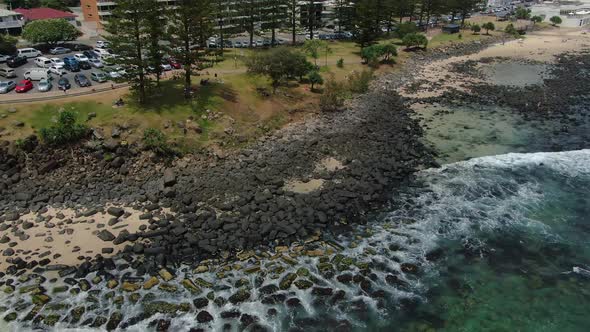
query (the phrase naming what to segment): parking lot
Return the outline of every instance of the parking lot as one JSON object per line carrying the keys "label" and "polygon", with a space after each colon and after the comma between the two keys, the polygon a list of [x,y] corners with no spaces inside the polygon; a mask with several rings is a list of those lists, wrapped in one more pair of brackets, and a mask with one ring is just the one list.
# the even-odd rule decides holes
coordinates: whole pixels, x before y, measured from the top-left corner
{"label": "parking lot", "polygon": [[[113,82],[100,83],[93,81],[91,81],[92,86],[88,87],[80,87],[75,83],[74,78],[75,74],[84,74],[90,81],[90,75],[93,71],[98,72],[102,72],[102,68],[93,68],[85,70],[81,68],[79,72],[71,72],[66,70],[66,74],[60,77],[66,77],[70,81],[71,89],[67,92],[77,92],[85,90],[90,90],[99,86],[104,86],[109,85]],[[17,77],[11,78],[0,77],[0,81],[5,81],[12,80],[17,83],[24,79],[24,73],[33,68],[39,68],[35,63],[35,58],[30,58],[27,63],[16,68],[14,68]],[[63,59],[64,57],[71,56],[80,52],[70,52],[70,53],[58,55],[43,54],[44,57],[51,58],[58,58]],[[47,92],[38,92],[37,87],[39,81],[33,81],[34,88],[24,94],[42,94]],[[58,91],[57,85],[60,75],[52,74],[53,79],[52,81],[53,87],[51,91]],[[17,94],[14,89],[7,94]],[[0,67],[8,67],[4,62]]]}

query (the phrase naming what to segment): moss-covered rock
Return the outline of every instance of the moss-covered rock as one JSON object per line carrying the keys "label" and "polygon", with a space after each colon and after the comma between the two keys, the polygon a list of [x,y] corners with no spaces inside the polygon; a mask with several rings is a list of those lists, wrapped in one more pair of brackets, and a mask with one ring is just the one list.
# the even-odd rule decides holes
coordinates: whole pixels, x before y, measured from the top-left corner
{"label": "moss-covered rock", "polygon": [[16,312],[12,312],[5,315],[3,319],[7,322],[9,322],[13,321],[17,319],[17,314]]}
{"label": "moss-covered rock", "polygon": [[288,273],[286,276],[281,279],[279,283],[279,287],[281,290],[285,290],[290,288],[292,283],[294,282],[297,277],[297,274],[295,273]]}
{"label": "moss-covered rock", "polygon": [[294,283],[297,288],[302,289],[307,289],[313,286],[313,282],[310,281],[305,279],[299,279],[294,282]]}
{"label": "moss-covered rock", "polygon": [[107,282],[107,286],[109,289],[113,289],[116,288],[119,284],[119,282],[115,279],[111,279]]}
{"label": "moss-covered rock", "polygon": [[184,279],[183,279],[181,283],[183,287],[193,294],[198,294],[202,292],[201,288],[196,285],[192,280],[186,278]]}
{"label": "moss-covered rock", "polygon": [[41,310],[43,306],[41,305],[36,305],[31,309],[23,319],[23,321],[30,321],[34,319],[39,313]]}
{"label": "moss-covered rock", "polygon": [[83,314],[85,313],[86,309],[84,306],[80,306],[72,309],[69,314],[70,319],[70,323],[75,323],[79,322]]}
{"label": "moss-covered rock", "polygon": [[78,285],[82,291],[88,291],[91,287],[90,283],[87,280],[83,279],[79,281],[78,280]]}
{"label": "moss-covered rock", "polygon": [[165,281],[169,281],[173,279],[174,279],[174,275],[167,270],[168,269],[162,268],[158,273],[163,280]]}
{"label": "moss-covered rock", "polygon": [[250,293],[247,289],[241,288],[243,289],[240,289],[229,297],[229,302],[230,302],[235,305],[242,302],[246,301],[250,298],[251,294]]}
{"label": "moss-covered rock", "polygon": [[19,293],[22,294],[28,293],[33,294],[38,294],[45,293],[45,289],[44,288],[40,286],[35,284],[35,285],[24,286],[24,287],[19,288]]}
{"label": "moss-covered rock", "polygon": [[145,314],[149,317],[157,313],[175,316],[178,311],[181,311],[180,305],[175,304],[163,301],[153,301],[155,302],[146,303],[144,306],[144,310]]}
{"label": "moss-covered rock", "polygon": [[153,276],[144,283],[143,286],[144,289],[148,290],[154,287],[159,284],[159,280],[157,277]]}
{"label": "moss-covered rock", "polygon": [[122,305],[124,302],[124,297],[120,295],[113,298],[113,303],[117,305]]}
{"label": "moss-covered rock", "polygon": [[205,279],[200,278],[196,278],[195,281],[196,284],[203,288],[212,288],[213,286],[213,284],[204,280]]}
{"label": "moss-covered rock", "polygon": [[71,304],[61,302],[59,303],[52,303],[48,304],[45,306],[45,310],[50,311],[62,311],[70,308],[71,306]]}
{"label": "moss-covered rock", "polygon": [[298,277],[299,276],[305,277],[310,275],[310,273],[308,269],[303,267],[302,267],[298,269],[296,273],[297,273]]}
{"label": "moss-covered rock", "polygon": [[128,298],[130,302],[135,304],[136,303],[140,301],[141,295],[138,293],[133,293],[129,295]]}
{"label": "moss-covered rock", "polygon": [[100,276],[96,276],[92,279],[92,283],[96,285],[102,282],[103,278]]}
{"label": "moss-covered rock", "polygon": [[51,297],[45,294],[36,294],[32,296],[32,302],[37,305],[42,305],[46,304],[51,301]]}
{"label": "moss-covered rock", "polygon": [[127,281],[126,281],[122,283],[121,287],[124,291],[129,292],[134,292],[140,289],[140,285],[136,283]]}
{"label": "moss-covered rock", "polygon": [[60,320],[61,316],[57,314],[50,314],[45,317],[43,321],[47,326],[53,326]]}
{"label": "moss-covered rock", "polygon": [[10,285],[6,285],[8,286],[5,286],[3,290],[5,294],[10,294],[14,293],[15,289],[15,287]]}
{"label": "moss-covered rock", "polygon": [[90,327],[97,328],[101,327],[103,325],[108,321],[106,317],[102,316],[98,315],[100,316],[96,316],[96,317],[90,326]]}
{"label": "moss-covered rock", "polygon": [[107,323],[106,327],[107,331],[112,331],[116,329],[119,325],[123,318],[123,316],[120,312],[116,311],[112,313]]}
{"label": "moss-covered rock", "polygon": [[176,285],[168,283],[161,283],[160,285],[159,283],[158,289],[169,293],[173,293],[178,292],[178,288]]}
{"label": "moss-covered rock", "polygon": [[53,294],[57,294],[66,292],[69,288],[70,287],[63,285],[65,286],[57,286],[53,288],[52,292]]}

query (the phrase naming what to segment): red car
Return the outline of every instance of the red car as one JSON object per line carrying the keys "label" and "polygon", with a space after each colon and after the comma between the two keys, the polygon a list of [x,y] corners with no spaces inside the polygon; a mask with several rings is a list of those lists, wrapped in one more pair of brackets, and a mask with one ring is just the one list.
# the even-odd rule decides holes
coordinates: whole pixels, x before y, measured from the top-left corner
{"label": "red car", "polygon": [[181,69],[182,67],[181,63],[177,61],[177,60],[173,58],[169,58],[168,61],[171,67],[175,69]]}
{"label": "red car", "polygon": [[18,93],[25,93],[34,88],[33,83],[29,80],[21,80],[16,86],[15,91]]}

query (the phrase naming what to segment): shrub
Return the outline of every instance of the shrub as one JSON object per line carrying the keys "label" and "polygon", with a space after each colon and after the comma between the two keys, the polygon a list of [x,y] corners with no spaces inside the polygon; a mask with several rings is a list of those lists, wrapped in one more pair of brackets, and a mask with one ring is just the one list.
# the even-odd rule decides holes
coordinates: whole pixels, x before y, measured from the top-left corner
{"label": "shrub", "polygon": [[478,34],[481,30],[481,27],[477,24],[475,24],[471,26],[471,30],[472,30],[474,34]]}
{"label": "shrub", "polygon": [[550,18],[550,22],[555,26],[562,23],[562,19],[558,16],[554,16]]}
{"label": "shrub", "polygon": [[399,38],[402,39],[407,35],[409,34],[413,34],[418,32],[418,28],[416,24],[413,22],[404,22],[400,24],[399,24],[396,31]]}
{"label": "shrub", "polygon": [[171,156],[175,154],[174,150],[168,145],[167,139],[164,133],[159,130],[155,128],[146,128],[143,133],[143,143],[145,148],[152,151],[158,155],[163,156]]}
{"label": "shrub", "polygon": [[343,68],[344,66],[344,60],[345,59],[341,58],[337,61],[337,64],[336,64],[338,68]]}
{"label": "shrub", "polygon": [[529,19],[531,16],[531,10],[523,7],[518,7],[515,12],[515,15],[517,19]]}
{"label": "shrub", "polygon": [[421,47],[426,48],[428,43],[428,39],[422,34],[417,33],[413,33],[405,36],[402,41],[406,48]]}
{"label": "shrub", "polygon": [[495,24],[494,26],[493,22],[487,22],[482,25],[482,28],[486,30],[486,34],[490,35],[489,34],[489,31],[494,31],[495,29]]}
{"label": "shrub", "polygon": [[320,109],[323,111],[337,111],[344,105],[344,101],[347,95],[347,90],[345,84],[341,82],[336,81],[333,76],[325,82],[323,93],[320,98]]}
{"label": "shrub", "polygon": [[530,18],[532,19],[530,20],[534,23],[533,24],[539,23],[543,21],[543,17],[539,16],[534,16]]}
{"label": "shrub", "polygon": [[76,118],[76,113],[71,111],[61,111],[59,114],[56,124],[48,128],[42,128],[40,131],[40,136],[43,142],[49,145],[63,145],[76,142],[85,137],[89,134],[89,129],[86,125],[77,123]]}
{"label": "shrub", "polygon": [[518,35],[518,32],[512,23],[510,23],[505,27],[504,32],[511,35]]}
{"label": "shrub", "polygon": [[315,85],[321,85],[325,82],[324,81],[321,75],[318,71],[313,71],[309,73],[308,78],[311,85],[311,90],[313,91],[315,87]]}
{"label": "shrub", "polygon": [[356,71],[352,72],[348,79],[348,88],[350,92],[355,93],[363,93],[367,92],[369,88],[369,84],[373,77],[373,72],[370,70],[364,70],[360,72]]}
{"label": "shrub", "polygon": [[396,46],[390,43],[391,44],[377,44],[366,47],[361,50],[361,56],[364,60],[366,64],[367,63],[372,67],[378,67],[380,61],[383,56],[385,61],[389,61],[392,57],[397,55],[397,50]]}

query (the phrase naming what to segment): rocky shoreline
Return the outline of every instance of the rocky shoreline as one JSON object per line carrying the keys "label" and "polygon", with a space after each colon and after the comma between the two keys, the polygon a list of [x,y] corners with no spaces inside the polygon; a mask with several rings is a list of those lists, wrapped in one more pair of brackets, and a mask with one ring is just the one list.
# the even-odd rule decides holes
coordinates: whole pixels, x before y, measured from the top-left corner
{"label": "rocky shoreline", "polygon": [[[237,305],[255,296],[267,304],[285,303],[290,307],[302,306],[293,290],[309,290],[314,298],[337,305],[350,295],[328,287],[327,280],[357,285],[359,294],[375,299],[381,307],[387,302],[380,284],[406,288],[410,278],[421,270],[414,262],[398,260],[394,269],[371,258],[375,253],[369,246],[360,257],[343,256],[341,244],[324,240],[356,225],[366,223],[371,215],[396,200],[396,191],[411,184],[412,174],[421,169],[435,166],[435,153],[423,144],[423,130],[406,100],[393,92],[396,88],[412,83],[415,71],[428,62],[480,51],[496,41],[491,38],[484,43],[465,43],[415,56],[399,72],[377,78],[370,92],[353,100],[343,112],[325,114],[283,129],[248,148],[228,155],[188,156],[168,164],[156,161],[137,146],[129,146],[113,141],[91,141],[79,146],[49,151],[33,144],[29,152],[13,154],[8,145],[0,149],[0,226],[9,239],[26,236],[24,230],[41,228],[54,223],[65,232],[72,223],[104,220],[113,228],[93,231],[105,243],[99,256],[80,254],[77,266],[55,263],[41,251],[13,251],[2,257],[12,264],[1,275],[5,293],[30,294],[32,302],[21,302],[22,309],[0,308],[8,312],[4,320],[18,319],[34,326],[74,326],[78,324],[111,329],[131,326],[158,314],[174,316],[180,313],[195,312],[197,323],[210,323],[215,319],[209,311],[212,306],[224,308],[227,303]],[[44,313],[49,305],[56,305],[42,284],[55,283],[51,294],[69,293],[74,296],[87,291],[86,306],[58,308],[61,314]],[[220,313],[222,319],[237,319],[242,328],[255,326],[260,317],[233,311]],[[143,223],[134,233],[114,228],[130,221],[129,217],[135,212]],[[47,206],[73,210],[74,217],[58,218],[47,211]],[[142,304],[142,312],[132,317],[121,313],[121,306]],[[159,318],[150,322],[157,331],[167,331],[171,320]],[[309,260],[315,265],[312,271],[297,266],[297,258]],[[344,330],[352,328],[350,322],[340,320],[329,323]],[[169,298],[159,300],[151,291],[155,286]],[[236,271],[253,277],[239,280],[230,279]],[[41,275],[56,270],[59,278],[49,280]],[[314,321],[301,321],[296,325],[303,329],[314,325]],[[22,220],[29,213],[40,215],[34,222]],[[350,299],[352,306],[366,307],[366,302]],[[429,259],[436,260],[441,253],[428,253]],[[122,247],[122,253],[113,256],[115,246]],[[15,313],[26,309],[29,313],[21,318]],[[106,305],[118,310],[98,310]],[[194,301],[182,302],[184,298],[195,297]],[[384,229],[396,236],[396,230]],[[389,247],[393,253],[401,248]]]}

